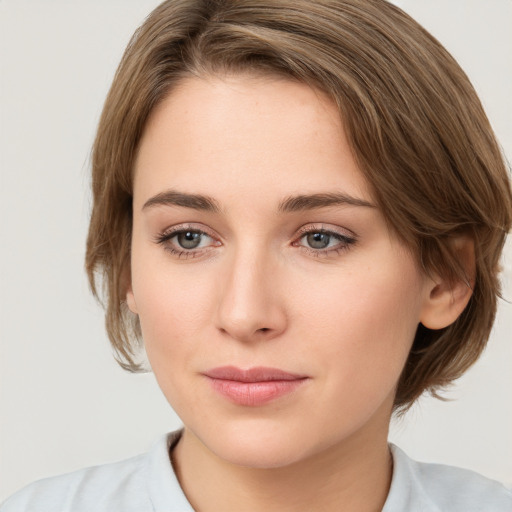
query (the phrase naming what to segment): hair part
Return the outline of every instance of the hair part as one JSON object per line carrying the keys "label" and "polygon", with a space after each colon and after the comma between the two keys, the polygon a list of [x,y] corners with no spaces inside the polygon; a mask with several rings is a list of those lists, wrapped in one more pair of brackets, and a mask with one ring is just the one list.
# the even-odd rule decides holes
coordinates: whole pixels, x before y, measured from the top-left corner
{"label": "hair part", "polygon": [[102,113],[93,149],[92,166],[93,206],[87,243],[86,268],[94,295],[105,298],[107,332],[122,367],[133,372],[142,370],[135,358],[142,341],[138,321],[127,310],[124,302],[128,285],[132,220],[133,171],[138,145],[148,119],[155,107],[187,77],[250,73],[264,74],[302,81],[327,94],[336,104],[354,155],[391,229],[417,257],[425,272],[468,282],[450,240],[462,234],[472,237],[475,249],[476,271],[472,297],[462,315],[448,328],[433,331],[420,325],[397,388],[395,410],[404,412],[425,390],[435,394],[465,372],[476,361],[484,349],[494,321],[500,289],[498,276],[500,255],[512,221],[512,198],[507,168],[484,110],[465,73],[439,42],[400,9],[382,0],[168,0],[155,9],[133,36],[120,63]]}

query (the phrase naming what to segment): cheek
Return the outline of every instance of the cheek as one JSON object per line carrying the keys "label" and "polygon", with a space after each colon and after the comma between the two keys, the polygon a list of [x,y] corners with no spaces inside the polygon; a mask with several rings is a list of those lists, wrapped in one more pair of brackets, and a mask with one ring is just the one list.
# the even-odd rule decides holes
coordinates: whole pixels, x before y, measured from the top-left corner
{"label": "cheek", "polygon": [[388,266],[382,265],[361,267],[361,271],[333,275],[321,285],[312,281],[300,307],[305,313],[301,315],[303,332],[318,333],[315,342],[323,356],[322,364],[339,370],[331,373],[348,382],[371,386],[372,382],[393,383],[399,376],[413,341],[421,313],[421,281],[412,261],[401,265]]}
{"label": "cheek", "polygon": [[[197,341],[204,337],[204,330],[212,316],[214,282],[202,279],[194,279],[188,270],[181,270],[168,264],[164,257],[162,261],[134,257],[132,275],[133,288],[146,351],[157,377],[162,367],[164,375],[172,367],[179,369],[180,365],[185,365],[193,356]],[[141,265],[137,265],[138,261],[145,262]]]}
{"label": "cheek", "polygon": [[176,275],[146,275],[136,290],[141,328],[146,353],[155,377],[169,404],[178,411],[194,412],[199,405],[196,404],[197,398],[182,390],[182,384],[188,380],[193,370],[197,369],[198,341],[204,338],[205,319],[209,317],[209,309],[211,300],[207,286],[190,286],[187,280],[178,279]]}
{"label": "cheek", "polygon": [[159,350],[170,349],[182,340],[194,338],[196,333],[200,332],[208,306],[207,294],[194,293],[193,295],[175,289],[175,285],[163,290],[152,289],[143,304],[139,306],[139,316],[144,337],[146,344],[150,345]]}

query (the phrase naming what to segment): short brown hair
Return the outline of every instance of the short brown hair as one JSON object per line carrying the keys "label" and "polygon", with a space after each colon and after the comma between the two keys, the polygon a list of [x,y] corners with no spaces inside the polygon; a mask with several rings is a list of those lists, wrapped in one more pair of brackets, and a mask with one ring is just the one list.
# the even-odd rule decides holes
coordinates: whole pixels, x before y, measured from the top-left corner
{"label": "short brown hair", "polygon": [[416,256],[427,273],[439,273],[452,279],[466,279],[449,242],[461,233],[471,236],[475,243],[476,277],[470,302],[458,319],[447,328],[433,331],[420,325],[398,385],[394,409],[405,410],[426,390],[434,394],[459,376],[478,359],[487,342],[495,316],[500,287],[498,278],[500,254],[511,224],[512,210],[511,188],[504,160],[484,111],[466,75],[440,43],[400,9],[383,0],[168,0],[155,9],[133,36],[122,59],[106,101],[93,148],[92,171],[93,207],[87,243],[86,267],[93,292],[98,296],[97,277],[103,277],[107,331],[120,363],[126,370],[141,370],[135,360],[136,346],[141,343],[139,322],[128,314],[124,303],[128,283],[132,221],[133,165],[142,132],[153,109],[186,76],[254,72],[281,76],[307,83],[327,93],[337,104],[352,150],[389,225]]}

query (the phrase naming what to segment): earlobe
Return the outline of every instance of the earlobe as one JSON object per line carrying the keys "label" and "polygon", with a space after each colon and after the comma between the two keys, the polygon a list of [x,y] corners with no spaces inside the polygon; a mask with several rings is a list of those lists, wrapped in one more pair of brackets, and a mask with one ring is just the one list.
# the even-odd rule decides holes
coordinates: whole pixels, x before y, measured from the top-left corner
{"label": "earlobe", "polygon": [[474,244],[472,238],[465,236],[461,236],[453,240],[451,249],[463,272],[463,276],[453,278],[438,276],[428,280],[427,288],[420,321],[426,327],[433,330],[445,328],[455,322],[467,306],[472,294],[475,281],[475,263]]}
{"label": "earlobe", "polygon": [[132,285],[131,270],[130,261],[123,266],[120,278],[121,278],[122,286],[126,291],[125,297],[125,301],[128,308],[132,313],[137,315],[138,312],[134,295]]}
{"label": "earlobe", "polygon": [[138,314],[138,312],[133,292],[131,284],[131,282],[127,289],[126,296],[126,302],[129,309],[132,313],[137,314]]}

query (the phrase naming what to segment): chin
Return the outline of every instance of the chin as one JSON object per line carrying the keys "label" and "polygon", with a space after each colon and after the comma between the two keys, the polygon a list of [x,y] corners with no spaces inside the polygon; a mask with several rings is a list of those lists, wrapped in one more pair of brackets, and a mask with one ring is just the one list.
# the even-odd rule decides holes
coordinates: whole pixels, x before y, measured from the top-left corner
{"label": "chin", "polygon": [[205,447],[221,459],[233,465],[261,469],[282,468],[293,464],[308,457],[321,448],[310,442],[313,440],[304,438],[305,431],[298,432],[293,429],[285,429],[282,425],[268,424],[268,422],[256,422],[252,424],[225,426],[222,430],[222,435],[211,435],[209,431],[206,436],[198,435]]}

